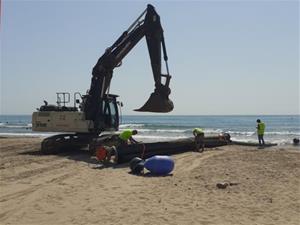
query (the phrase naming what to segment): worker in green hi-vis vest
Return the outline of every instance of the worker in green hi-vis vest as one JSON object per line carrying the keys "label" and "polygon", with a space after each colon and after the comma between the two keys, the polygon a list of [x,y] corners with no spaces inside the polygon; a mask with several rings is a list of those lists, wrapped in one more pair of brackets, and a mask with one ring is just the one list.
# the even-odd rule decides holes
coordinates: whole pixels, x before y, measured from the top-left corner
{"label": "worker in green hi-vis vest", "polygon": [[201,152],[205,151],[204,150],[204,132],[202,128],[196,128],[193,130],[193,134],[195,138],[195,141],[196,151]]}
{"label": "worker in green hi-vis vest", "polygon": [[129,143],[133,144],[140,143],[134,139],[133,138],[132,136],[137,134],[138,133],[137,130],[132,130],[128,129],[123,131],[119,134],[119,137],[120,145],[128,145]]}
{"label": "worker in green hi-vis vest", "polygon": [[259,144],[259,146],[264,146],[265,144],[264,139],[265,123],[261,122],[261,120],[259,119],[257,119],[257,126],[256,126],[258,138]]}

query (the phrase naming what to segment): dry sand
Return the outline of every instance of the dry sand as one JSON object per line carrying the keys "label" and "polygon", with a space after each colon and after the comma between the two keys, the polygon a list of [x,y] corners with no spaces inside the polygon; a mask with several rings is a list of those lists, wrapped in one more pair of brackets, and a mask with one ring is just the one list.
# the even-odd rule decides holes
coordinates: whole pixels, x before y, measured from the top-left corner
{"label": "dry sand", "polygon": [[[95,169],[95,160],[83,151],[79,151],[56,155],[41,155],[39,151],[41,139],[37,138],[1,138],[1,159],[0,224],[37,224],[41,225],[70,224],[180,224],[201,224],[205,225],[212,224],[283,224],[300,224],[300,150],[292,146],[258,149],[254,147],[228,146],[211,149],[203,153],[189,152],[173,156],[175,160],[175,169],[172,175],[163,177],[138,176],[130,175],[128,165],[121,165],[114,168]],[[222,189],[218,189],[215,184],[221,181],[228,181],[238,184]]]}

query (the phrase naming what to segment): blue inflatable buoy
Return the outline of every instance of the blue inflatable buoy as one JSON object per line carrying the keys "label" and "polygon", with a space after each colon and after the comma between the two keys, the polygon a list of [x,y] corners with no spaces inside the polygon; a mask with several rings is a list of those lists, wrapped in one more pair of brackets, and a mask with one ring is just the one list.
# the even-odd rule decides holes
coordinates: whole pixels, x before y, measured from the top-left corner
{"label": "blue inflatable buoy", "polygon": [[170,173],[174,168],[174,161],[171,157],[167,156],[163,156],[157,155],[159,156],[154,156],[150,158],[146,159],[145,164],[144,162],[144,167],[152,173],[154,174],[161,175],[165,175]]}

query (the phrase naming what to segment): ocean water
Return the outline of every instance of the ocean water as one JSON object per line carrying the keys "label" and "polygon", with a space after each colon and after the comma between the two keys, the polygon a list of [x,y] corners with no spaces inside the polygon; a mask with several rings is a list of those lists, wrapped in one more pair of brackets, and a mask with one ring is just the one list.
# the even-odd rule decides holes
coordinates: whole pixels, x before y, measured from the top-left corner
{"label": "ocean water", "polygon": [[[154,115],[156,116],[122,116],[120,127],[120,130],[129,129],[137,129],[139,134],[135,136],[135,139],[142,141],[173,140],[177,138],[192,137],[192,131],[194,127],[203,127],[206,135],[216,135],[223,132],[230,133],[232,140],[252,142],[257,142],[256,128],[256,119],[259,118],[266,124],[265,139],[266,142],[281,144],[287,144],[292,143],[293,138],[300,138],[300,115],[287,115],[265,116],[181,116],[167,116],[169,115],[160,116]],[[0,115],[0,136],[38,136],[45,137],[55,134],[53,133],[47,133],[33,132],[31,129],[31,115]]]}

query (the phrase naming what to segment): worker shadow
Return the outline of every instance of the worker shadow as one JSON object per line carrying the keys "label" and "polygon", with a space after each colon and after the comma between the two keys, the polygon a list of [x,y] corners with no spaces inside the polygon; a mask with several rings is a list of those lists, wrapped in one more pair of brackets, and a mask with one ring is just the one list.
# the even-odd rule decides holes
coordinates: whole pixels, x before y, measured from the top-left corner
{"label": "worker shadow", "polygon": [[28,150],[18,153],[20,155],[28,155],[40,157],[47,157],[51,156],[64,158],[76,161],[78,161],[95,164],[97,163],[95,159],[92,158],[90,153],[87,150],[83,149],[65,149],[61,151],[51,153],[47,154],[43,153],[40,149],[32,149]]}
{"label": "worker shadow", "polygon": [[24,155],[39,156],[43,156],[44,154],[40,152],[41,151],[34,149],[30,149],[32,150],[28,150],[21,152],[19,152],[18,155]]}

